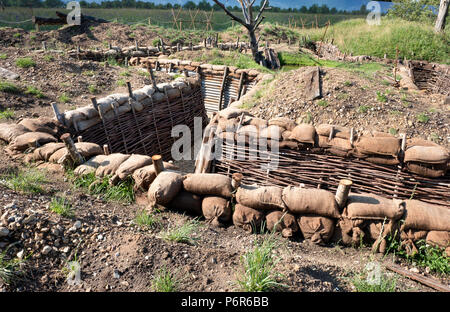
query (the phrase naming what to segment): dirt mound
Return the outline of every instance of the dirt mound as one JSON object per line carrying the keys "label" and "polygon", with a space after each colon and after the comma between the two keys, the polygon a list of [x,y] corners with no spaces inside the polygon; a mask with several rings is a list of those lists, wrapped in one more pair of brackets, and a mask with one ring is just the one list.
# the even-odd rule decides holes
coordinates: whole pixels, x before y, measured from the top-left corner
{"label": "dirt mound", "polygon": [[317,125],[323,123],[337,124],[349,127],[353,127],[357,130],[374,130],[393,133],[406,133],[408,137],[419,137],[434,141],[442,145],[450,146],[450,106],[445,103],[445,96],[437,94],[431,94],[423,92],[407,92],[393,87],[385,77],[390,75],[390,70],[386,68],[375,73],[355,71],[336,68],[321,68],[321,74],[322,98],[311,101],[305,101],[305,73],[309,71],[311,67],[305,67],[280,74],[266,89],[268,91],[261,91],[253,102],[246,105],[254,105],[249,111],[256,116],[266,119],[277,117],[288,117],[292,119],[296,119],[297,123],[310,122]]}

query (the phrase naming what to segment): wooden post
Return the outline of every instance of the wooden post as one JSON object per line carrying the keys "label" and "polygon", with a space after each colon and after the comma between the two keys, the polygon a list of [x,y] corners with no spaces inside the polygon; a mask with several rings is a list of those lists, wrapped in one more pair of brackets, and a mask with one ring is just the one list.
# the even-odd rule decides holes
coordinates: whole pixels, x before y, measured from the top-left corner
{"label": "wooden post", "polygon": [[65,124],[64,121],[63,115],[61,115],[57,106],[57,103],[52,103],[51,105],[55,116],[58,121],[62,124],[64,125]]}
{"label": "wooden post", "polygon": [[83,163],[84,161],[82,155],[78,152],[76,147],[69,133],[66,133],[61,136],[61,139],[65,144],[67,148],[68,152],[70,156],[73,161],[74,166],[76,166]]}
{"label": "wooden post", "polygon": [[164,171],[164,166],[163,162],[162,157],[161,155],[153,155],[152,157],[152,161],[155,171],[157,177],[162,171]]}
{"label": "wooden post", "polygon": [[150,75],[152,82],[153,87],[155,90],[156,91],[158,90],[156,82],[151,64],[149,64],[147,68],[148,71]]}
{"label": "wooden post", "polygon": [[103,150],[105,155],[109,155],[110,153],[109,149],[107,144],[104,144],[103,146]]}
{"label": "wooden post", "polygon": [[353,183],[351,180],[345,179],[341,179],[343,180],[340,180],[338,188],[336,192],[335,198],[338,205],[341,210],[344,208],[347,201],[350,190]]}
{"label": "wooden post", "polygon": [[82,136],[79,136],[77,137],[78,143],[82,143],[83,141],[82,140]]}
{"label": "wooden post", "polygon": [[45,52],[47,50],[46,41],[43,41],[42,43],[42,47]]}
{"label": "wooden post", "polygon": [[138,46],[138,42],[135,38],[135,48],[137,52],[139,50]]}
{"label": "wooden post", "polygon": [[221,86],[220,92],[219,103],[218,102],[219,106],[218,111],[222,110],[222,103],[223,95],[225,87],[226,80],[228,72],[228,68],[229,67],[225,66],[224,71],[224,73]]}

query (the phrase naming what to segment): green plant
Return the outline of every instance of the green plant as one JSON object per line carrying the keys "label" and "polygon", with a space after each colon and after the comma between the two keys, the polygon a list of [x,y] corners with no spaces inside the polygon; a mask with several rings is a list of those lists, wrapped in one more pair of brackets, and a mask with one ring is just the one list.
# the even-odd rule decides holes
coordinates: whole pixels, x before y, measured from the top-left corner
{"label": "green plant", "polygon": [[318,101],[317,104],[321,107],[326,107],[328,106],[328,102],[326,100],[322,99]]}
{"label": "green plant", "polygon": [[176,292],[179,286],[179,282],[177,277],[176,274],[171,272],[164,267],[162,267],[153,279],[151,283],[151,285],[152,289],[156,292]]}
{"label": "green plant", "polygon": [[3,176],[0,182],[10,189],[24,193],[31,194],[37,194],[44,193],[44,189],[43,189],[41,184],[48,183],[45,173],[34,168],[28,168],[25,170],[20,170],[15,173],[10,173]]}
{"label": "green plant", "polygon": [[20,58],[16,59],[16,66],[23,68],[25,68],[34,67],[36,64],[32,58],[28,57],[24,58]]}
{"label": "green plant", "polygon": [[121,86],[125,86],[126,84],[125,80],[124,79],[121,79],[117,80],[117,85]]}
{"label": "green plant", "polygon": [[65,93],[64,93],[58,97],[58,100],[63,103],[66,103],[70,101],[71,100],[69,96]]}
{"label": "green plant", "polygon": [[389,128],[389,133],[393,135],[396,135],[398,131],[394,128],[390,127],[392,128]]}
{"label": "green plant", "polygon": [[119,74],[120,76],[127,77],[131,76],[131,73],[127,70],[125,71],[124,71]]}
{"label": "green plant", "polygon": [[430,136],[431,141],[436,142],[434,143],[439,143],[439,142],[441,139],[439,135],[435,133],[431,133]]}
{"label": "green plant", "polygon": [[83,71],[82,74],[82,75],[89,76],[91,77],[95,75],[95,72],[92,70],[85,70],[87,71]]}
{"label": "green plant", "polygon": [[49,209],[53,212],[54,212],[64,217],[71,218],[75,216],[74,210],[71,204],[66,198],[62,197],[53,197],[49,205]]}
{"label": "green plant", "polygon": [[190,244],[194,244],[197,239],[199,238],[193,237],[193,233],[199,229],[200,224],[197,218],[188,221],[181,226],[169,229],[162,234],[162,238],[167,241]]}
{"label": "green plant", "polygon": [[118,66],[120,65],[116,59],[114,57],[110,56],[109,58],[108,56],[107,63],[111,66]]}
{"label": "green plant", "polygon": [[0,111],[0,120],[3,119],[9,119],[13,117],[14,115],[14,111],[8,108],[6,110]]}
{"label": "green plant", "polygon": [[0,55],[0,59],[4,60],[8,58],[7,54],[3,53],[1,54]]}
{"label": "green plant", "polygon": [[17,94],[21,91],[19,87],[12,83],[5,81],[0,81],[0,91],[13,94]]}
{"label": "green plant", "polygon": [[377,100],[380,102],[385,103],[388,101],[386,94],[382,93],[378,91],[376,92],[377,96]]}
{"label": "green plant", "polygon": [[242,271],[238,276],[236,282],[241,291],[253,292],[260,291],[269,291],[286,286],[277,281],[277,278],[281,277],[281,274],[274,272],[277,261],[274,257],[273,252],[277,243],[274,235],[271,234],[265,238],[262,243],[255,243],[253,250],[247,252],[241,257]]}
{"label": "green plant", "polygon": [[93,94],[97,93],[98,91],[96,87],[97,86],[91,85],[88,86],[88,91]]}
{"label": "green plant", "polygon": [[160,219],[153,214],[148,212],[144,210],[140,211],[139,211],[134,219],[134,223],[145,229],[153,229],[159,226],[160,224]]}
{"label": "green plant", "polygon": [[38,98],[42,98],[46,96],[42,93],[42,91],[33,86],[30,86],[26,88],[25,94],[30,94]]}
{"label": "green plant", "polygon": [[360,113],[367,113],[367,112],[370,108],[370,106],[366,105],[362,105],[358,107],[357,111]]}
{"label": "green plant", "polygon": [[12,36],[15,38],[19,38],[23,35],[20,33],[16,33]]}
{"label": "green plant", "polygon": [[344,84],[346,87],[349,87],[353,85],[352,82],[348,81],[345,81]]}
{"label": "green plant", "polygon": [[8,260],[7,249],[0,254],[0,280],[7,285],[13,285],[24,278],[25,273],[22,268],[22,265],[25,261],[17,258],[9,259]]}
{"label": "green plant", "polygon": [[421,113],[416,116],[417,120],[422,123],[427,123],[430,119],[430,117],[425,113]]}
{"label": "green plant", "polygon": [[395,292],[396,287],[397,283],[397,278],[394,277],[390,278],[381,272],[380,273],[379,280],[375,282],[369,282],[367,278],[367,271],[362,274],[355,274],[351,280],[351,282],[355,288],[357,292]]}

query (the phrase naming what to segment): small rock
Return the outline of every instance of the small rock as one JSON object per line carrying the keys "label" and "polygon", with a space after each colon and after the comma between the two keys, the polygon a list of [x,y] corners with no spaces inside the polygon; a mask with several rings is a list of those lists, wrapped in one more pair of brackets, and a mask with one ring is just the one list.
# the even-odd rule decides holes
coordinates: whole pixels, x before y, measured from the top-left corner
{"label": "small rock", "polygon": [[5,209],[13,209],[17,208],[17,202],[15,201],[12,202],[4,206]]}
{"label": "small rock", "polygon": [[45,246],[44,247],[42,251],[42,254],[46,255],[50,253],[52,251],[52,247],[51,247],[47,245]]}
{"label": "small rock", "polygon": [[419,273],[419,270],[415,267],[414,267],[410,269],[410,272],[417,273]]}
{"label": "small rock", "polygon": [[103,240],[104,238],[105,237],[101,234],[100,234],[98,235],[97,236],[97,240]]}
{"label": "small rock", "polygon": [[9,232],[8,228],[4,227],[0,227],[0,237],[4,237],[8,236],[10,231]]}
{"label": "small rock", "polygon": [[21,251],[17,253],[17,258],[22,259],[23,259],[24,251],[25,250],[21,250]]}
{"label": "small rock", "polygon": [[113,272],[113,278],[118,279],[120,278],[120,273],[116,268]]}
{"label": "small rock", "polygon": [[431,270],[429,267],[426,267],[425,270],[426,274],[430,274]]}
{"label": "small rock", "polygon": [[67,246],[63,248],[62,251],[62,252],[66,254],[69,253],[70,249],[70,248],[71,247]]}
{"label": "small rock", "polygon": [[76,221],[73,226],[74,228],[78,230],[79,229],[80,229],[82,225],[80,221]]}

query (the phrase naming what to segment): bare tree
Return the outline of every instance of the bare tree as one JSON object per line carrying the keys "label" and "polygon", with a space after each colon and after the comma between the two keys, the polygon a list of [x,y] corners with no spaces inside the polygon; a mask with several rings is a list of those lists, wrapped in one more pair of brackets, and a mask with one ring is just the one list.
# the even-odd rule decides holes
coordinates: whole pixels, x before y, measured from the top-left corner
{"label": "bare tree", "polygon": [[266,10],[270,0],[264,0],[258,12],[254,18],[253,11],[253,6],[256,0],[238,0],[241,6],[244,20],[238,17],[232,13],[226,8],[224,4],[217,0],[212,0],[224,10],[227,15],[237,22],[243,25],[247,29],[249,36],[250,40],[250,44],[253,58],[258,64],[261,59],[261,57],[258,51],[258,41],[256,37],[255,32],[265,17],[262,15],[265,9]]}
{"label": "bare tree", "polygon": [[444,30],[445,26],[446,16],[447,18],[449,5],[450,0],[441,0],[440,3],[438,16],[435,25],[435,32],[439,32],[443,30]]}

